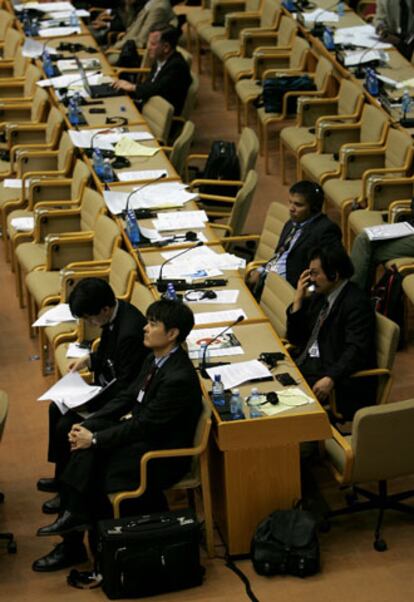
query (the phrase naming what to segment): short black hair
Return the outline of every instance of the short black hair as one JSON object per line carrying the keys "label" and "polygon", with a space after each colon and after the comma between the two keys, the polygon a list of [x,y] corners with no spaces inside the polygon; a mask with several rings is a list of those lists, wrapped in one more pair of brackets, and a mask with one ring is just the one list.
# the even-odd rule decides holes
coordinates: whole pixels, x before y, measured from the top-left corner
{"label": "short black hair", "polygon": [[98,278],[93,277],[80,280],[71,292],[69,298],[69,305],[72,315],[79,318],[98,315],[104,307],[114,307],[116,304],[116,297],[110,285],[105,280]]}
{"label": "short black hair", "polygon": [[179,30],[175,27],[171,25],[164,23],[155,23],[150,29],[149,33],[160,32],[161,36],[160,37],[160,41],[164,43],[168,43],[172,49],[175,49],[178,43],[179,38],[180,34]]}
{"label": "short black hair", "polygon": [[333,282],[338,274],[340,279],[346,279],[351,278],[354,272],[354,268],[351,260],[343,246],[338,243],[330,247],[320,247],[312,249],[309,255],[309,262],[316,259],[319,259],[323,270],[329,280]]}
{"label": "short black hair", "polygon": [[322,211],[324,200],[324,194],[322,188],[317,184],[313,182],[305,180],[302,180],[292,185],[289,191],[290,194],[296,194],[301,195],[309,206],[310,210],[312,214],[316,214]]}
{"label": "short black hair", "polygon": [[162,322],[166,331],[176,327],[179,331],[179,334],[177,338],[177,343],[183,343],[194,326],[194,316],[192,311],[189,306],[182,302],[177,300],[164,299],[160,299],[149,306],[146,313],[147,320],[150,320]]}

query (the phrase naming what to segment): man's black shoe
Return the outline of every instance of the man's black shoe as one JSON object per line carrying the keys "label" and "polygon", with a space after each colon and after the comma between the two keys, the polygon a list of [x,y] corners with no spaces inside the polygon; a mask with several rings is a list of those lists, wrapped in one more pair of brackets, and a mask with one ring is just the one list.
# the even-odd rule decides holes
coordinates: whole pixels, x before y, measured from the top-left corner
{"label": "man's black shoe", "polygon": [[91,526],[87,518],[77,515],[65,510],[63,514],[57,518],[54,523],[38,529],[37,534],[39,536],[43,536],[64,535],[71,532],[88,530]]}
{"label": "man's black shoe", "polygon": [[32,570],[39,572],[50,572],[60,570],[78,564],[85,562],[88,558],[86,550],[83,544],[75,549],[71,549],[66,546],[64,542],[62,542],[57,545],[46,555],[33,562],[32,566]]}
{"label": "man's black shoe", "polygon": [[43,503],[42,508],[42,512],[46,514],[57,514],[60,512],[61,508],[61,499],[59,494],[56,495],[56,496],[50,499]]}
{"label": "man's black shoe", "polygon": [[53,478],[40,478],[37,482],[37,488],[39,491],[55,493],[59,491],[59,485],[57,480]]}

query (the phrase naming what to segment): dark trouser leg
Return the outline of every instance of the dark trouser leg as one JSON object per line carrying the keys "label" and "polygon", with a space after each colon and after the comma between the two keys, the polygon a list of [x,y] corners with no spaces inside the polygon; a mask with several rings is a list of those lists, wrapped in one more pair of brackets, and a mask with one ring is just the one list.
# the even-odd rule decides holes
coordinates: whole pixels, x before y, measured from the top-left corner
{"label": "dark trouser leg", "polygon": [[59,478],[64,468],[68,462],[71,454],[68,439],[68,435],[73,425],[83,420],[77,413],[70,411],[63,416],[55,404],[51,403],[49,407],[49,435],[48,458],[49,462],[55,463],[55,478]]}

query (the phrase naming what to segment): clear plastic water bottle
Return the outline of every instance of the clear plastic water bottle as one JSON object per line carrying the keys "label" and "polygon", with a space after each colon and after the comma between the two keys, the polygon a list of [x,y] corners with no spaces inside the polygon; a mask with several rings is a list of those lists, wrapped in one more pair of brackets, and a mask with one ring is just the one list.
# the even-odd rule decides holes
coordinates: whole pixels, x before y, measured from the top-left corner
{"label": "clear plastic water bottle", "polygon": [[40,27],[39,20],[36,18],[35,17],[32,21],[31,26],[31,35],[34,36],[38,36],[39,34]]}
{"label": "clear plastic water bottle", "polygon": [[411,108],[411,97],[407,89],[405,89],[402,96],[401,103],[401,116],[404,120],[410,112]]}
{"label": "clear plastic water bottle", "polygon": [[79,123],[79,110],[76,102],[74,98],[71,98],[69,102],[68,109],[68,115],[69,121],[73,126],[77,126]]}
{"label": "clear plastic water bottle", "polygon": [[78,17],[75,10],[73,10],[70,15],[69,23],[70,27],[78,27],[79,24]]}
{"label": "clear plastic water bottle", "polygon": [[140,242],[141,238],[139,229],[134,210],[133,209],[129,209],[126,215],[126,231],[129,239],[133,247],[137,247]]}
{"label": "clear plastic water bottle", "polygon": [[199,353],[199,366],[203,366],[203,363],[208,364],[210,359],[209,348],[207,344],[203,342],[200,346]]}
{"label": "clear plastic water bottle", "polygon": [[232,420],[236,420],[243,419],[244,417],[242,401],[240,394],[239,389],[232,389],[232,395],[230,401],[230,412]]}
{"label": "clear plastic water bottle", "polygon": [[259,390],[255,387],[251,389],[251,394],[250,394],[248,403],[249,405],[249,418],[256,418],[262,416],[263,414],[258,408],[261,402],[261,398]]}
{"label": "clear plastic water bottle", "polygon": [[109,183],[114,181],[114,175],[111,163],[110,162],[109,158],[106,158],[104,161],[103,171],[102,180]]}
{"label": "clear plastic water bottle", "polygon": [[103,176],[104,162],[101,150],[99,148],[95,148],[93,152],[93,164],[94,170],[97,176],[100,178]]}
{"label": "clear plastic water bottle", "polygon": [[375,71],[371,68],[366,69],[366,76],[365,85],[367,90],[371,95],[371,96],[377,97],[379,93],[379,85],[377,75]]}
{"label": "clear plastic water bottle", "polygon": [[337,4],[337,14],[339,17],[343,17],[345,13],[345,4],[343,0],[339,0]]}
{"label": "clear plastic water bottle", "polygon": [[220,374],[216,374],[214,378],[212,389],[212,400],[215,406],[219,408],[225,406],[225,399],[224,386],[222,382]]}
{"label": "clear plastic water bottle", "polygon": [[335,49],[334,38],[332,29],[328,27],[325,27],[323,34],[323,42],[327,50],[332,51]]}
{"label": "clear plastic water bottle", "polygon": [[45,72],[46,77],[52,77],[54,73],[54,67],[49,53],[46,49],[43,53],[42,57],[43,63],[42,63],[44,74]]}
{"label": "clear plastic water bottle", "polygon": [[167,286],[166,295],[165,295],[167,299],[172,300],[177,300],[177,294],[175,290],[174,286],[172,282],[168,282]]}
{"label": "clear plastic water bottle", "polygon": [[25,35],[29,37],[32,35],[32,24],[31,19],[27,11],[24,11],[22,18],[23,30]]}

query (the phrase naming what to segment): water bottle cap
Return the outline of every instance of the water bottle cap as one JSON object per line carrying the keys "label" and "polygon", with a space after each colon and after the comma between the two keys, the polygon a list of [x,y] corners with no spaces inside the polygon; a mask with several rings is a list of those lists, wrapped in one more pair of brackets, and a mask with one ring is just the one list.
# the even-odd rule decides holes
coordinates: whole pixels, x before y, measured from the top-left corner
{"label": "water bottle cap", "polygon": [[238,388],[234,388],[233,390],[232,388],[232,394],[235,395],[239,395],[239,390]]}
{"label": "water bottle cap", "polygon": [[259,392],[258,388],[254,387],[251,390],[251,395],[258,395],[259,393]]}
{"label": "water bottle cap", "polygon": [[219,374],[215,374],[214,379],[217,382],[221,382],[221,375]]}

